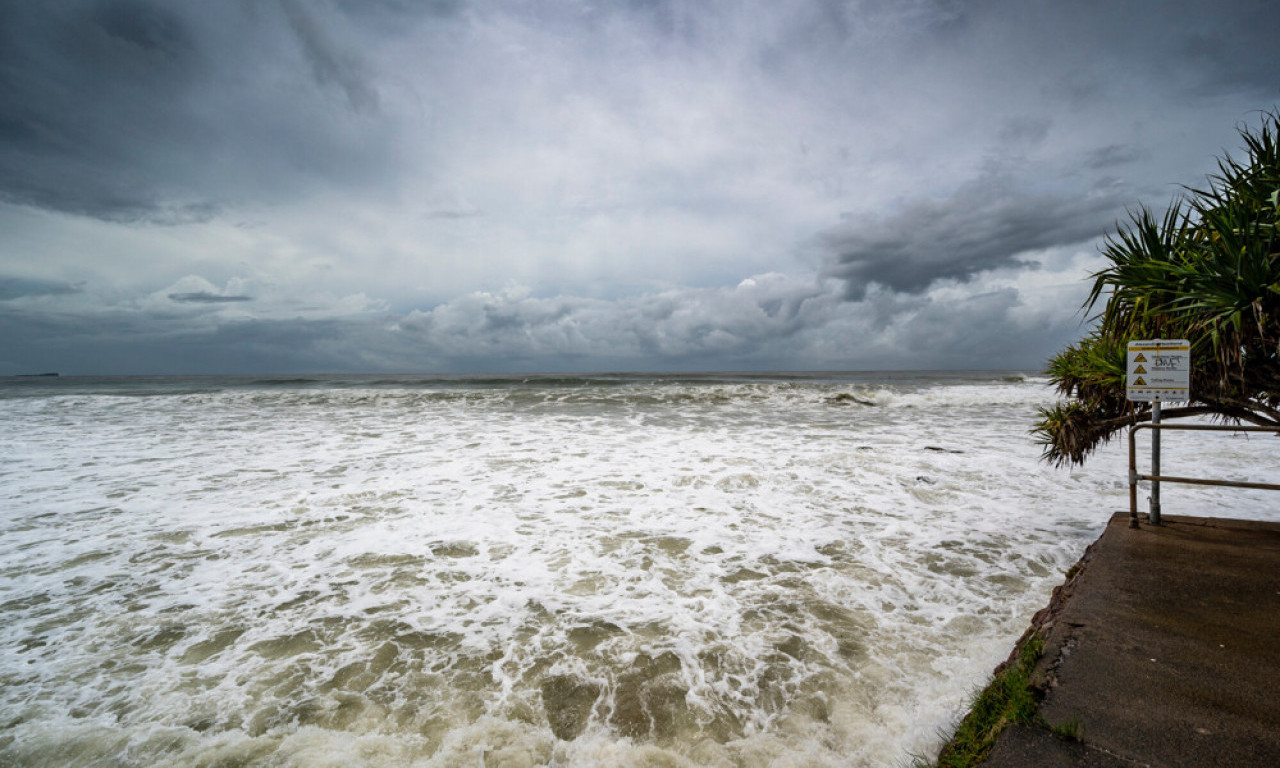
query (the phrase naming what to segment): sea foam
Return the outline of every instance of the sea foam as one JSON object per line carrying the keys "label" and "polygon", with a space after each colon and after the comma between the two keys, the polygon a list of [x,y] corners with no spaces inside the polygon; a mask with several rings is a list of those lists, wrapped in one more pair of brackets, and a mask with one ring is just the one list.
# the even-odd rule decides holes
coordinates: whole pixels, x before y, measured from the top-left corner
{"label": "sea foam", "polygon": [[[643,378],[463,381],[174,382],[65,386],[0,399],[1,446],[0,653],[0,756],[13,765],[786,765],[891,766],[934,748],[943,730],[1113,512],[1127,506],[1123,444],[1111,444],[1081,470],[1042,465],[1027,429],[1051,395],[1041,379],[989,376],[798,378]],[[1260,437],[1214,436],[1166,440],[1165,471],[1263,479],[1270,468]],[[1263,493],[1180,487],[1165,492],[1166,513],[1276,517]]]}

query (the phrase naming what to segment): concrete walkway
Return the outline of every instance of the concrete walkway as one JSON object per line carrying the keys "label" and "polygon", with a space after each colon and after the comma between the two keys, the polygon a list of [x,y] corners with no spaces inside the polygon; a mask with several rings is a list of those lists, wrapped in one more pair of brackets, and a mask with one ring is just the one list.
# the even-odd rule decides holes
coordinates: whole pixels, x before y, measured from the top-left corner
{"label": "concrete walkway", "polygon": [[1036,681],[1047,689],[1040,713],[1051,726],[1078,722],[1082,740],[1069,741],[1053,736],[1047,728],[1012,727],[1001,734],[985,768],[1125,767],[1186,768],[1260,768],[1280,766],[1280,524],[1230,520],[1164,516],[1164,526],[1129,529],[1127,514],[1117,514],[1091,551],[1081,573],[1064,588],[1064,600],[1049,620],[1044,655],[1036,669]]}

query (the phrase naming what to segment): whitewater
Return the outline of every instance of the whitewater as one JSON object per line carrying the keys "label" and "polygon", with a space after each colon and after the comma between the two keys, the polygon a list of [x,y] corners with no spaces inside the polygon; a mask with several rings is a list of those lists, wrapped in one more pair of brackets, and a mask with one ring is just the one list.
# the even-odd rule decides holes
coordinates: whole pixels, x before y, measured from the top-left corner
{"label": "whitewater", "polygon": [[[1043,377],[1015,372],[939,373],[485,377],[355,376],[0,380],[0,763],[14,766],[506,766],[900,766],[934,751],[967,702],[1113,513],[1128,507],[1124,441],[1113,442],[1080,469],[1044,465],[1029,428],[1054,396]],[[1165,437],[1165,473],[1266,481],[1274,471],[1273,436],[1173,433]],[[1264,491],[1165,486],[1164,513],[1280,519]]]}

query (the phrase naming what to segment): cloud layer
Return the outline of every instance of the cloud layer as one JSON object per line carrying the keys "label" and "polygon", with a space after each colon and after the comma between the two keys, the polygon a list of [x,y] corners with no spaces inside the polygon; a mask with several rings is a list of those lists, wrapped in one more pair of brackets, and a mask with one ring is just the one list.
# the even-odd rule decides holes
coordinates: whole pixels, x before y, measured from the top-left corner
{"label": "cloud layer", "polygon": [[0,373],[289,370],[547,370],[621,368],[1035,366],[1079,329],[1078,309],[1100,237],[1140,201],[1160,206],[1183,184],[1198,182],[1253,110],[1280,103],[1277,17],[1266,3],[967,3],[950,0],[788,0],[784,2],[430,3],[258,0],[232,4],[106,0],[27,3],[0,0],[0,344]]}
{"label": "cloud layer", "polygon": [[1126,201],[1112,189],[1092,190],[1078,197],[1057,196],[1021,188],[1010,178],[984,177],[962,185],[946,199],[923,198],[909,201],[885,215],[853,217],[821,235],[821,242],[830,255],[826,272],[845,281],[845,296],[851,300],[863,300],[870,285],[878,285],[897,292],[918,294],[942,278],[968,281],[986,271],[1003,267],[1032,266],[1020,257],[1032,251],[1093,240],[1113,223],[1113,216]]}

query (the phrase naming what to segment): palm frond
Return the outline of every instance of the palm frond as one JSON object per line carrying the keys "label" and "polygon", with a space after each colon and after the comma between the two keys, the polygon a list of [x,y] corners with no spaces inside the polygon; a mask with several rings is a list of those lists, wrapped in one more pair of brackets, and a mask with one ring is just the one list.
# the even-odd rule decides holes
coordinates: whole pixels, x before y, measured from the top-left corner
{"label": "palm frond", "polygon": [[1117,430],[1145,416],[1146,406],[1125,400],[1125,347],[1130,340],[1144,338],[1189,338],[1193,346],[1193,411],[1260,423],[1280,423],[1280,243],[1276,220],[1280,214],[1280,112],[1266,113],[1259,129],[1241,131],[1245,152],[1241,159],[1225,154],[1203,188],[1188,188],[1158,216],[1145,206],[1130,211],[1129,220],[1106,239],[1101,250],[1109,264],[1091,276],[1093,283],[1083,308],[1089,314],[1101,302],[1096,330],[1055,356],[1048,364],[1047,373],[1067,402],[1042,411],[1034,431],[1045,448],[1045,459],[1057,464],[1081,462]]}

